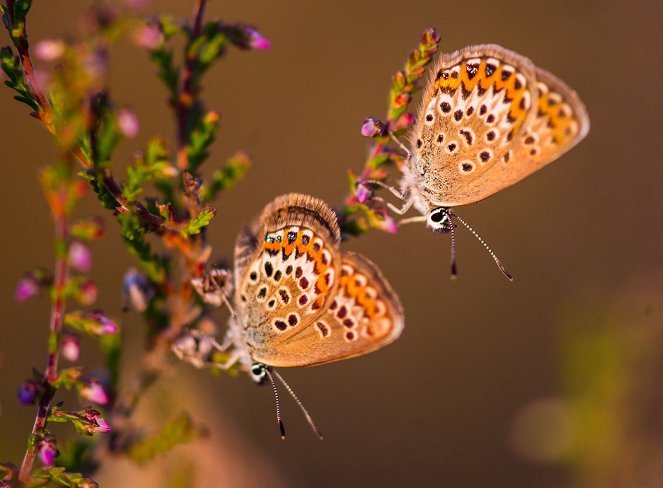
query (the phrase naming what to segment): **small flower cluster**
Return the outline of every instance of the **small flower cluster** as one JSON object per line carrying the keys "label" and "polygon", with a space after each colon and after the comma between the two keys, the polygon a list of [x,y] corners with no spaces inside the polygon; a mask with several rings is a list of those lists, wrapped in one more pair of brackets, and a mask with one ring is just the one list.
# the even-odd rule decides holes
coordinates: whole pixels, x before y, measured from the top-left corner
{"label": "small flower cluster", "polygon": [[[21,276],[15,290],[16,299],[23,302],[45,295],[51,296],[53,313],[50,322],[48,368],[42,373],[37,371],[18,388],[18,400],[25,405],[38,405],[36,421],[22,466],[0,465],[0,478],[27,483],[93,487],[96,483],[80,473],[65,471],[61,460],[73,458],[72,445],[61,443],[49,429],[50,422],[69,422],[81,436],[111,432],[110,418],[115,436],[132,440],[107,447],[141,463],[167,448],[203,435],[186,416],[167,424],[151,438],[129,421],[114,422],[131,416],[140,398],[167,363],[167,354],[188,325],[211,334],[217,329],[206,302],[197,298],[191,288],[202,275],[212,251],[205,239],[206,229],[217,213],[212,203],[217,195],[238,183],[251,165],[248,156],[239,150],[204,181],[201,170],[218,130],[220,114],[206,108],[200,96],[203,74],[233,46],[242,50],[263,51],[271,44],[254,26],[203,20],[207,0],[197,0],[191,22],[162,15],[139,20],[136,13],[146,8],[146,0],[127,0],[123,6],[98,2],[84,17],[85,36],[79,41],[47,39],[28,44],[27,19],[32,0],[2,0],[0,12],[13,46],[0,48],[0,65],[17,100],[27,104],[54,138],[59,158],[42,171],[40,181],[56,227],[54,271],[37,268]],[[103,221],[98,218],[75,218],[75,208],[89,188],[119,223],[121,237],[138,266],[127,271],[123,285],[124,308],[139,312],[147,325],[145,363],[137,387],[123,399],[117,399],[121,332],[117,321],[95,307],[99,288],[88,275],[94,266],[90,243],[104,235]],[[129,108],[115,103],[109,95],[107,71],[111,44],[126,34],[147,53],[168,91],[177,135],[174,150],[163,138],[152,138],[128,167],[126,181],[117,181],[114,171],[115,151],[121,141],[136,138],[141,130],[138,116]],[[98,341],[106,368],[101,374],[87,375],[81,365],[81,340],[86,336]],[[90,407],[77,411],[65,410],[53,399],[60,389],[76,391],[82,403],[103,407],[103,413]],[[228,272],[219,269],[206,283],[210,299],[226,300],[230,279]],[[95,441],[84,444],[88,455],[105,441],[97,435]],[[40,61],[40,84],[35,74],[32,55]],[[176,63],[176,51],[184,44],[181,64]],[[60,358],[73,365],[59,370]],[[155,252],[154,241],[166,252]],[[35,460],[41,461],[42,468],[34,469]]]}
{"label": "small flower cluster", "polygon": [[402,71],[398,71],[392,78],[387,116],[385,121],[370,116],[363,123],[360,130],[362,136],[373,139],[364,168],[358,176],[350,171],[349,178],[350,193],[341,212],[343,232],[350,235],[359,235],[373,228],[392,233],[398,232],[398,225],[389,214],[380,199],[373,198],[374,182],[385,183],[389,175],[388,168],[394,166],[400,168],[405,161],[399,147],[394,147],[393,143],[415,123],[415,116],[407,111],[413,95],[418,90],[418,83],[425,73],[425,68],[437,50],[440,38],[435,29],[427,29],[423,33],[416,49],[411,52]]}

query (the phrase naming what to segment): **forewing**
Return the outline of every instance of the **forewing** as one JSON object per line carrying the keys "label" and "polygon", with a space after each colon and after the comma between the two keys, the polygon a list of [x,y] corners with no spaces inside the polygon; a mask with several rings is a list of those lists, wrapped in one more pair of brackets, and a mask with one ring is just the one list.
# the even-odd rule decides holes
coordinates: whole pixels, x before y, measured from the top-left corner
{"label": "forewing", "polygon": [[[579,141],[587,133],[588,123],[584,108],[575,93],[553,76],[537,68],[525,57],[496,45],[480,45],[466,48],[453,54],[441,56],[426,94],[413,132],[414,170],[418,171],[420,191],[428,197],[432,206],[455,206],[475,202],[513,184],[552,161]],[[560,105],[565,107],[561,114],[546,106],[542,114],[539,97],[549,99],[544,87],[550,87]],[[558,120],[563,127],[564,137],[559,137],[557,127],[549,127]],[[546,144],[539,147],[526,147],[533,138]]]}
{"label": "forewing", "polygon": [[249,353],[266,349],[277,351],[279,343],[311,322],[323,312],[335,290],[340,266],[338,243],[339,236],[336,218],[331,209],[320,200],[302,195],[289,195],[277,199],[267,206],[258,224],[253,231],[245,231],[238,239],[235,251],[236,280],[235,303],[238,321],[246,332],[246,341]]}
{"label": "forewing", "polygon": [[311,366],[366,354],[387,345],[399,336],[404,326],[403,311],[397,296],[376,265],[363,256],[343,251],[337,288],[333,297],[321,315],[306,323],[298,330],[279,341],[277,350],[254,350],[254,359],[275,366]]}

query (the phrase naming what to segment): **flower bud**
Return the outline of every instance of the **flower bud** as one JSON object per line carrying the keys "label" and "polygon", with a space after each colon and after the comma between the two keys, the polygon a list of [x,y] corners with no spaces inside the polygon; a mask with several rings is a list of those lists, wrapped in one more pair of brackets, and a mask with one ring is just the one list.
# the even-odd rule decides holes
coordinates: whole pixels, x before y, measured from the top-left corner
{"label": "flower bud", "polygon": [[19,401],[22,405],[34,405],[36,401],[38,392],[39,392],[40,388],[36,381],[28,379],[20,386],[17,392],[18,397]]}
{"label": "flower bud", "polygon": [[119,128],[121,132],[125,137],[129,138],[133,138],[137,136],[139,132],[139,123],[137,117],[130,109],[122,108],[118,109],[116,117]]}
{"label": "flower bud", "polygon": [[362,136],[371,138],[376,137],[383,134],[384,128],[384,123],[380,120],[369,116],[364,122],[361,128],[361,132]]}
{"label": "flower bud", "polygon": [[119,328],[116,322],[111,319],[98,310],[95,310],[89,313],[89,318],[97,323],[93,328],[92,332],[99,335],[103,335],[114,334],[118,332]]}
{"label": "flower bud", "polygon": [[135,43],[144,48],[152,50],[160,46],[164,41],[163,35],[158,25],[154,24],[150,24],[143,26],[134,32],[133,39]]}
{"label": "flower bud", "polygon": [[41,462],[44,466],[52,466],[58,453],[55,438],[51,436],[46,437],[42,437],[37,443],[37,451],[39,458]]}
{"label": "flower bud", "polygon": [[146,310],[153,295],[153,291],[147,279],[134,268],[129,268],[125,274],[123,282],[123,298],[125,311],[131,308],[141,313]]}
{"label": "flower bud", "polygon": [[97,298],[98,293],[98,289],[96,283],[91,280],[85,280],[79,285],[78,290],[76,297],[82,305],[90,305],[94,304]]}
{"label": "flower bud", "polygon": [[354,195],[356,199],[359,203],[365,203],[373,198],[373,190],[365,183],[361,181],[358,181],[355,187]]}
{"label": "flower bud", "polygon": [[15,289],[15,297],[17,301],[25,301],[35,297],[40,293],[41,289],[40,283],[37,280],[32,274],[28,274],[23,276],[18,282]]}
{"label": "flower bud", "polygon": [[66,334],[63,338],[61,344],[61,352],[63,357],[67,360],[71,362],[76,362],[80,357],[80,344],[79,337],[75,335],[71,334]]}
{"label": "flower bud", "polygon": [[98,432],[103,433],[111,431],[111,426],[100,416],[100,412],[92,408],[88,408],[80,412],[91,424],[85,428],[91,433]]}
{"label": "flower bud", "polygon": [[108,403],[109,399],[108,395],[100,381],[93,378],[86,381],[88,382],[79,387],[79,395],[84,400],[101,405],[105,405]]}
{"label": "flower bud", "polygon": [[88,247],[80,241],[72,241],[69,247],[69,258],[68,256],[69,263],[72,267],[81,272],[89,272],[92,266],[92,255]]}
{"label": "flower bud", "polygon": [[270,48],[271,44],[265,37],[252,27],[245,27],[245,33],[248,38],[248,48],[256,50],[266,50]]}
{"label": "flower bud", "polygon": [[34,53],[36,57],[44,61],[54,61],[60,58],[64,54],[66,47],[65,43],[60,40],[43,40],[36,43],[34,47]]}

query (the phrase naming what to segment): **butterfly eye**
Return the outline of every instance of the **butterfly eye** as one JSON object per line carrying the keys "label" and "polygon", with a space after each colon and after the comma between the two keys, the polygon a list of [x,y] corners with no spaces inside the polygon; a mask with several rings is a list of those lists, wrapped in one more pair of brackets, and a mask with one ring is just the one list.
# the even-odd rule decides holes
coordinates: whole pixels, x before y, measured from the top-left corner
{"label": "butterfly eye", "polygon": [[428,226],[434,230],[446,230],[449,226],[449,217],[448,212],[446,208],[441,207],[433,210],[428,214],[427,222]]}
{"label": "butterfly eye", "polygon": [[263,384],[266,380],[267,376],[265,369],[265,365],[260,363],[256,363],[251,366],[251,372],[250,370],[251,377],[255,383],[259,384]]}

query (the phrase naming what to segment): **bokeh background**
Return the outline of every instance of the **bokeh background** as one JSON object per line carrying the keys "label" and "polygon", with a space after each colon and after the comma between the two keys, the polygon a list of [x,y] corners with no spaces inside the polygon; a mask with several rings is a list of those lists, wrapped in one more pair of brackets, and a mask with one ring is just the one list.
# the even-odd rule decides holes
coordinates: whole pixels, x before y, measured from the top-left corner
{"label": "bokeh background", "polygon": [[[663,107],[660,21],[663,3],[647,1],[406,1],[213,1],[207,16],[254,23],[273,44],[269,52],[232,53],[214,67],[203,92],[209,106],[221,110],[222,127],[210,168],[240,148],[249,152],[255,165],[236,190],[222,195],[210,233],[217,257],[230,256],[235,235],[273,196],[292,191],[307,192],[340,206],[347,190],[346,170],[360,170],[368,147],[358,130],[366,115],[383,116],[389,81],[425,27],[437,26],[446,52],[474,43],[495,42],[522,53],[568,82],[586,102],[593,127],[587,139],[560,160],[506,191],[457,212],[485,237],[517,279],[507,283],[478,243],[460,228],[458,234],[459,280],[448,279],[448,239],[414,225],[395,235],[375,232],[344,244],[376,261],[399,293],[406,312],[406,331],[396,343],[372,355],[321,367],[281,371],[315,417],[326,438],[318,442],[289,398],[282,399],[289,436],[284,443],[277,434],[271,390],[254,386],[247,378],[216,377],[174,362],[172,371],[155,387],[141,413],[156,424],[185,409],[210,429],[210,438],[179,447],[141,470],[125,462],[110,462],[98,476],[103,486],[184,486],[299,486],[610,487],[663,486],[663,258],[663,169],[660,146]],[[45,357],[48,304],[45,299],[29,304],[13,302],[13,289],[22,272],[36,265],[52,266],[51,222],[36,180],[38,169],[54,157],[49,136],[4,87],[0,91],[0,201],[4,256],[0,284],[3,315],[0,352],[0,458],[19,461],[35,412],[17,403],[15,390],[35,365],[41,370]],[[140,118],[141,137],[122,146],[117,163],[121,167],[151,134],[174,134],[166,97],[145,54],[127,40],[114,47],[110,81],[115,99],[132,107]],[[93,246],[102,307],[122,320],[131,352],[123,364],[127,383],[138,362],[142,328],[138,315],[121,313],[120,290],[123,272],[133,262],[119,241],[110,218],[108,236]],[[35,2],[29,32],[33,40],[77,34],[77,22],[86,1]],[[189,16],[191,1],[154,1],[149,10]],[[92,368],[99,363],[92,345],[84,350],[84,359]],[[83,213],[101,213],[92,198]]]}

